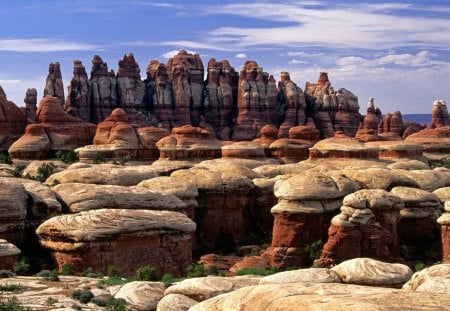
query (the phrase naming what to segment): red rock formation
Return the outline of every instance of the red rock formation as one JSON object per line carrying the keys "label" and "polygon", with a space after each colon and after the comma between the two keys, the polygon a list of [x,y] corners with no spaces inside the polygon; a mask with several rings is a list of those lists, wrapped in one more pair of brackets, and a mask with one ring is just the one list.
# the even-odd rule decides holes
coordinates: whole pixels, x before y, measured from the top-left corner
{"label": "red rock formation", "polygon": [[445,212],[439,219],[438,217],[438,222],[441,226],[442,246],[442,262],[445,263],[450,263],[450,202],[446,202],[445,205]]}
{"label": "red rock formation", "polygon": [[92,122],[97,123],[103,121],[108,116],[109,116],[113,109],[117,107],[117,83],[114,71],[108,71],[107,63],[103,61],[100,56],[94,55],[92,59],[92,66],[90,79],[92,91]]}
{"label": "red rock formation", "polygon": [[143,112],[145,109],[144,99],[145,91],[145,85],[140,76],[140,70],[139,66],[136,62],[132,53],[123,56],[123,59],[119,61],[119,68],[117,74],[117,85],[118,103],[127,113],[130,119],[135,122],[140,121],[144,123],[144,115],[138,115],[138,112]]}
{"label": "red rock formation", "polygon": [[24,111],[27,118],[29,120],[32,122],[36,121],[37,101],[37,93],[36,89],[32,88],[31,89],[27,89],[26,94],[24,99],[25,107]]}
{"label": "red rock formation", "polygon": [[268,148],[270,144],[278,138],[278,132],[279,132],[278,128],[274,125],[265,125],[260,131],[260,137],[253,140],[252,142],[255,143],[263,145],[266,148]]}
{"label": "red rock formation", "polygon": [[449,126],[450,124],[450,119],[448,109],[445,101],[441,100],[437,100],[433,103],[432,114],[432,118],[430,127],[433,128],[437,128],[443,126]]}
{"label": "red rock formation", "polygon": [[305,88],[305,92],[307,107],[307,116],[311,116],[319,131],[322,138],[332,137],[335,130],[342,131],[348,136],[353,137],[358,127],[360,118],[359,109],[358,98],[348,90],[342,88],[335,92],[329,80],[327,72],[321,72],[317,83],[313,83],[307,82]]}
{"label": "red rock formation", "polygon": [[92,84],[89,80],[85,68],[80,60],[74,60],[73,65],[73,77],[70,83],[68,90],[68,95],[66,100],[65,109],[68,113],[83,120],[87,122],[97,122],[97,118],[95,116],[95,111],[92,111],[92,105],[91,101],[92,95]]}
{"label": "red rock formation", "polygon": [[189,54],[184,50],[180,50],[177,55],[170,59],[167,64],[167,69],[169,77],[172,81],[172,94],[174,109],[174,126],[193,125],[198,126],[200,122],[200,110],[202,106],[204,70],[203,64],[200,58],[199,54]]}
{"label": "red rock formation", "polygon": [[221,155],[221,151],[222,143],[211,136],[207,130],[189,125],[185,125],[181,127],[176,127],[172,129],[172,135],[163,138],[156,143],[160,153],[160,159],[168,159],[172,160],[179,159],[208,159],[219,158]]}
{"label": "red rock formation", "polygon": [[81,120],[66,113],[60,103],[58,98],[49,96],[45,96],[41,101],[37,113],[37,124],[32,124],[27,127],[26,133],[9,148],[9,153],[13,158],[30,159],[44,158],[49,155],[48,152],[62,150],[71,150],[83,146],[91,144],[95,133],[96,127],[94,124],[86,123]]}
{"label": "red rock formation", "polygon": [[140,267],[147,265],[154,267],[159,274],[170,273],[174,275],[184,275],[187,267],[192,262],[190,235],[195,229],[195,223],[181,213],[164,211],[113,209],[101,209],[75,214],[71,214],[54,217],[41,224],[36,231],[42,245],[50,250],[59,270],[66,264],[70,264],[74,269],[75,273],[80,273],[89,267],[96,271],[105,272],[110,265],[117,268],[120,274],[125,276],[132,275]]}
{"label": "red rock formation", "polygon": [[363,129],[370,130],[378,131],[378,126],[382,119],[381,118],[381,114],[379,110],[378,111],[374,104],[374,99],[372,96],[369,100],[367,107],[367,113],[364,119],[363,125]]}
{"label": "red rock formation", "polygon": [[298,162],[309,158],[309,148],[313,146],[319,139],[319,131],[314,127],[310,125],[305,126],[297,126],[289,128],[289,138],[282,138],[275,141],[270,144],[270,152],[271,156],[279,160],[284,163]]}
{"label": "red rock formation", "polygon": [[25,131],[25,127],[27,126],[27,118],[20,108],[19,108],[12,102],[8,100],[4,91],[0,85],[0,150],[6,151]]}
{"label": "red rock formation", "polygon": [[440,126],[442,127],[430,128],[424,129],[420,131],[407,136],[405,139],[405,141],[410,143],[423,145],[423,151],[428,153],[445,154],[450,154],[450,126]]}
{"label": "red rock formation", "polygon": [[254,61],[247,61],[239,74],[238,101],[237,105],[238,111],[238,115],[232,137],[233,140],[238,141],[252,140],[258,135],[260,130],[264,125],[272,123],[272,120],[267,116],[274,115],[278,93],[274,79],[264,72],[262,68]]}
{"label": "red rock formation", "polygon": [[58,98],[61,105],[63,107],[65,102],[63,82],[59,62],[49,63],[48,74],[46,80],[46,84],[44,90],[44,96],[52,96]]}
{"label": "red rock formation", "polygon": [[204,106],[204,113],[206,121],[214,127],[217,138],[224,140],[229,140],[231,133],[233,114],[233,110],[236,105],[236,96],[238,80],[238,75],[227,60],[217,61],[213,57],[208,63],[208,73],[206,89],[207,95]]}
{"label": "red rock formation", "polygon": [[288,138],[290,128],[295,126],[299,126],[304,125],[306,120],[305,116],[305,112],[306,104],[304,94],[302,90],[294,83],[290,79],[289,73],[285,72],[281,72],[281,78],[279,84],[279,98],[278,107],[282,106],[282,119],[283,121],[280,126],[279,134],[279,138]]}

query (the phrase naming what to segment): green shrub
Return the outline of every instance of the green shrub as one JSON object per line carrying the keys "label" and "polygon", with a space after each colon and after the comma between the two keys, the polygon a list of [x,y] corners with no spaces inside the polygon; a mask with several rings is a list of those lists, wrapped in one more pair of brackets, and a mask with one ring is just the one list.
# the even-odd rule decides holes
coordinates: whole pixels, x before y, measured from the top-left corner
{"label": "green shrub", "polygon": [[118,269],[114,266],[108,266],[107,269],[107,276],[110,278],[115,278],[120,277]]}
{"label": "green shrub", "polygon": [[55,153],[55,157],[65,163],[69,163],[68,164],[76,162],[79,160],[78,154],[73,150],[66,152],[60,150]]}
{"label": "green shrub", "polygon": [[420,262],[416,264],[415,265],[415,271],[417,272],[426,268],[427,268],[426,264],[422,263],[424,262]]}
{"label": "green shrub", "polygon": [[313,261],[321,256],[323,247],[323,243],[322,240],[318,240],[310,244],[307,244],[304,250],[306,254],[311,261]]}
{"label": "green shrub", "polygon": [[1,269],[0,272],[0,278],[11,278],[15,276],[16,276],[16,274],[9,270],[7,270]]}
{"label": "green shrub", "polygon": [[71,298],[72,298],[79,301],[84,304],[86,304],[91,301],[92,298],[94,297],[92,293],[89,288],[83,288],[85,289],[80,289],[76,290],[71,293]]}
{"label": "green shrub", "polygon": [[202,277],[206,276],[207,274],[205,270],[203,265],[198,265],[192,264],[187,267],[187,278]]}
{"label": "green shrub", "polygon": [[23,287],[19,284],[3,284],[5,285],[0,285],[0,292],[13,292],[22,291],[23,289]]}
{"label": "green shrub", "polygon": [[109,286],[120,285],[124,284],[128,282],[128,280],[120,277],[109,277],[107,278],[101,279],[99,283],[102,285]]}
{"label": "green shrub", "polygon": [[55,299],[51,297],[48,297],[47,301],[46,299],[46,304],[47,306],[51,306],[59,301],[57,300],[59,299]]}
{"label": "green shrub", "polygon": [[27,311],[31,309],[29,309],[24,307],[20,305],[16,297],[12,297],[4,298],[0,296],[0,311]]}
{"label": "green shrub", "polygon": [[20,261],[15,264],[14,268],[14,272],[19,275],[28,275],[30,274],[31,266],[27,257],[23,256]]}
{"label": "green shrub", "polygon": [[36,275],[37,277],[41,277],[45,280],[50,281],[58,281],[60,280],[57,273],[56,269],[52,270],[43,270],[37,273]]}
{"label": "green shrub", "polygon": [[91,267],[89,267],[81,273],[81,276],[85,277],[94,278],[99,278],[103,277],[103,274],[99,273],[95,273],[93,272]]}
{"label": "green shrub", "polygon": [[73,275],[74,273],[74,269],[72,265],[68,264],[63,264],[61,268],[60,274],[63,275]]}
{"label": "green shrub", "polygon": [[126,306],[126,302],[124,299],[120,298],[118,299],[114,298],[110,298],[107,302],[106,304],[106,308],[105,309],[109,311],[124,311],[128,310]]}
{"label": "green shrub", "polygon": [[44,162],[37,170],[36,176],[32,177],[28,173],[26,177],[40,182],[44,182],[48,177],[54,173],[55,169],[55,167],[53,163],[50,163]]}
{"label": "green shrub", "polygon": [[13,162],[10,157],[8,153],[0,152],[0,163],[8,164],[12,164]]}
{"label": "green shrub", "polygon": [[156,281],[160,279],[159,275],[158,274],[154,268],[148,265],[147,265],[140,268],[136,271],[136,273],[132,279],[138,281]]}
{"label": "green shrub", "polygon": [[172,285],[176,282],[182,281],[184,279],[182,278],[177,278],[172,275],[173,274],[165,273],[162,277],[161,281],[165,284],[166,287],[168,287]]}
{"label": "green shrub", "polygon": [[278,272],[279,270],[277,269],[279,268],[273,267],[269,269],[253,267],[247,267],[249,268],[244,268],[235,272],[234,275],[235,276],[250,275],[260,275],[264,276],[273,274]]}
{"label": "green shrub", "polygon": [[93,155],[92,160],[93,164],[97,164],[105,162],[104,158],[103,157],[99,152],[95,152]]}

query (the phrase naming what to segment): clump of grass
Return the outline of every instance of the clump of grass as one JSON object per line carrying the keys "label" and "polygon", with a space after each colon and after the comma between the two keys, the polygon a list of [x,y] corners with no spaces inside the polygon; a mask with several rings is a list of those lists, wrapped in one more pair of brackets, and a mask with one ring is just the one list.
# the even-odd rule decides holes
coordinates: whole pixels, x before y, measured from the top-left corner
{"label": "clump of grass", "polygon": [[65,163],[69,163],[67,164],[73,163],[79,161],[79,158],[77,153],[73,150],[66,152],[60,150],[55,153],[55,157]]}
{"label": "clump of grass", "polygon": [[30,311],[31,309],[23,307],[24,306],[20,305],[16,297],[14,297],[4,298],[0,296],[0,311]]}
{"label": "clump of grass", "polygon": [[7,164],[12,164],[13,162],[10,157],[8,153],[0,152],[0,163]]}
{"label": "clump of grass", "polygon": [[160,280],[160,277],[154,268],[148,265],[147,265],[138,269],[135,274],[132,278],[132,280],[141,281],[156,281]]}
{"label": "clump of grass", "polygon": [[60,274],[63,275],[73,275],[74,273],[74,269],[72,265],[65,263],[67,264],[63,264],[61,268]]}
{"label": "clump of grass", "polygon": [[14,267],[14,272],[18,275],[29,275],[31,270],[31,266],[29,263],[29,259],[25,256],[21,258],[20,261],[16,262],[15,266]]}
{"label": "clump of grass", "polygon": [[207,274],[203,265],[198,265],[192,264],[187,267],[187,278],[203,277],[208,275]]}

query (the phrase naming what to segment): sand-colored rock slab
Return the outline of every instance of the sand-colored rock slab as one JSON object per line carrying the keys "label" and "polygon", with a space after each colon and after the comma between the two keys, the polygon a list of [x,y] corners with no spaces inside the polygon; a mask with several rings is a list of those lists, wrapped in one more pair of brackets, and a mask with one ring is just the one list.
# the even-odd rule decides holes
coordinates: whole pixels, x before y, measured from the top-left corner
{"label": "sand-colored rock slab", "polygon": [[450,294],[450,264],[439,264],[424,269],[420,271],[415,273],[411,278],[403,287],[404,290],[410,290],[418,292],[441,293],[446,294]]}
{"label": "sand-colored rock slab", "polygon": [[337,273],[332,270],[324,268],[308,268],[306,269],[301,269],[289,271],[280,272],[272,275],[266,276],[261,279],[260,284],[277,284],[298,283],[302,282],[313,283],[341,283],[341,280]]}
{"label": "sand-colored rock slab", "polygon": [[323,283],[292,283],[288,284],[273,284],[245,287],[228,294],[221,295],[202,302],[192,307],[189,311],[274,311],[278,310],[289,311],[307,310],[328,311],[353,311],[368,310],[383,311],[411,309],[416,310],[435,310],[444,311],[450,303],[450,296],[443,294],[418,293],[388,288],[382,288],[345,284]]}
{"label": "sand-colored rock slab", "polygon": [[448,201],[450,201],[450,187],[442,187],[444,188],[440,188],[434,191],[433,194],[437,196],[442,204],[443,204]]}
{"label": "sand-colored rock slab", "polygon": [[355,258],[341,263],[338,265],[332,268],[340,277],[344,283],[363,285],[382,286],[396,286],[401,285],[408,281],[412,274],[411,270],[408,266],[401,264],[393,264],[379,261],[369,258]]}
{"label": "sand-colored rock slab", "polygon": [[112,209],[129,209],[170,210],[175,211],[185,209],[186,205],[177,197],[171,194],[163,194],[143,188],[118,186],[112,185],[102,185],[71,183],[65,183],[55,186],[53,189],[68,208],[71,213],[77,213],[79,212],[105,208]]}
{"label": "sand-colored rock slab", "polygon": [[407,177],[399,174],[392,170],[387,169],[383,168],[370,168],[366,169],[348,170],[343,170],[342,173],[349,178],[359,183],[363,188],[368,189],[382,189],[389,190],[396,186],[400,186],[419,187],[418,183],[412,178]]}
{"label": "sand-colored rock slab", "polygon": [[198,303],[197,301],[190,298],[184,295],[178,294],[169,294],[165,296],[158,302],[158,303],[156,311],[186,311],[193,306]]}
{"label": "sand-colored rock slab", "polygon": [[133,281],[122,286],[119,291],[114,298],[118,299],[121,298],[125,300],[130,307],[137,311],[152,311],[156,310],[157,305],[159,301],[163,298],[164,294],[165,287],[163,283],[159,282],[137,281]]}
{"label": "sand-colored rock slab", "polygon": [[166,289],[165,295],[172,294],[181,294],[197,301],[202,301],[221,294],[230,292],[243,287],[255,285],[259,283],[261,277],[251,276],[226,277],[207,276],[209,277],[187,279],[177,283],[174,285]]}

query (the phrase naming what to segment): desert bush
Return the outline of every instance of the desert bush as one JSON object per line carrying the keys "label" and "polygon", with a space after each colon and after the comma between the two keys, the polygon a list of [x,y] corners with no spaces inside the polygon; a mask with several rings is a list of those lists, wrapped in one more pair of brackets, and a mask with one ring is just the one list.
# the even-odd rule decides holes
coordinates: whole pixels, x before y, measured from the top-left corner
{"label": "desert bush", "polygon": [[74,150],[69,150],[71,151],[65,152],[60,150],[55,153],[55,157],[65,163],[69,163],[68,164],[76,162],[79,160],[78,155]]}
{"label": "desert bush", "polygon": [[154,268],[148,265],[147,265],[138,269],[132,279],[132,280],[141,281],[156,281],[160,280],[160,277]]}
{"label": "desert bush", "polygon": [[15,264],[14,268],[14,272],[19,275],[28,275],[30,274],[31,266],[29,263],[29,259],[28,258],[24,256]]}
{"label": "desert bush", "polygon": [[109,311],[124,311],[128,310],[126,306],[126,302],[124,299],[120,298],[118,299],[114,298],[110,298],[107,302],[106,304],[106,308],[105,309]]}
{"label": "desert bush", "polygon": [[37,273],[36,275],[37,277],[41,277],[45,280],[50,281],[58,281],[60,280],[57,273],[56,269],[52,270],[43,270]]}
{"label": "desert bush", "polygon": [[20,305],[16,297],[12,297],[4,298],[0,296],[0,311],[27,311],[31,310],[28,308],[26,308]]}
{"label": "desert bush", "polygon": [[60,274],[63,275],[73,275],[74,273],[74,269],[72,265],[68,264],[63,264],[61,268]]}
{"label": "desert bush", "polygon": [[0,278],[11,278],[15,276],[16,276],[16,274],[9,270],[7,270],[1,269],[0,272]]}
{"label": "desert bush", "polygon": [[8,164],[12,164],[13,162],[10,157],[8,153],[0,152],[0,163]]}
{"label": "desert bush", "polygon": [[22,291],[23,289],[23,287],[19,284],[3,284],[5,285],[0,285],[0,292],[15,292]]}
{"label": "desert bush", "polygon": [[203,265],[198,265],[192,264],[187,267],[187,278],[202,277],[206,276],[207,274],[205,270]]}
{"label": "desert bush", "polygon": [[92,298],[94,297],[92,293],[89,288],[82,288],[84,289],[79,289],[72,292],[70,297],[81,302],[82,303],[86,304],[91,301]]}
{"label": "desert bush", "polygon": [[323,244],[322,240],[317,240],[317,241],[310,243],[312,244],[307,244],[304,250],[309,259],[313,261],[321,256],[323,248]]}

